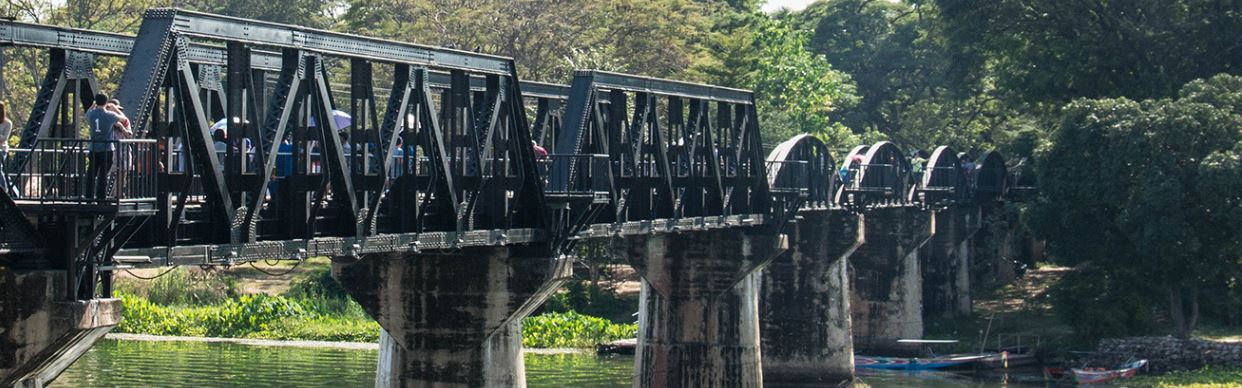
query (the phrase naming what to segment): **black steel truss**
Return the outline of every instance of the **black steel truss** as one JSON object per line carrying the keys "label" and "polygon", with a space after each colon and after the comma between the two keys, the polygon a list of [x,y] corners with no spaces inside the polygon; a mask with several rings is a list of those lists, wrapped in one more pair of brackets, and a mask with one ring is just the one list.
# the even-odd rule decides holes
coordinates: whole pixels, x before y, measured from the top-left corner
{"label": "black steel truss", "polygon": [[[242,244],[262,240],[308,239],[327,236],[361,238],[382,233],[452,232],[462,236],[467,230],[542,228],[542,190],[531,147],[523,99],[510,59],[266,23],[172,10],[149,10],[134,44],[134,50],[152,54],[129,59],[118,94],[122,102],[136,110],[131,114],[135,127],[154,131],[154,136],[184,146],[191,162],[184,173],[170,173],[162,180],[160,219],[167,233],[151,243],[170,247],[190,243]],[[192,71],[191,39],[208,39],[225,45],[227,149],[219,156],[207,130],[214,117],[207,102],[199,98],[204,82],[215,82],[210,73]],[[337,110],[325,61],[329,56],[349,61],[349,141],[342,141],[333,112]],[[280,50],[281,66],[271,91],[257,92],[266,85],[251,75],[260,50]],[[386,108],[380,113],[375,96],[373,65],[391,65],[394,79]],[[277,181],[274,171],[284,156],[292,159],[292,172]],[[546,100],[561,92],[553,85],[531,84]],[[194,204],[191,191],[200,186],[205,200]],[[205,221],[188,227],[187,217]],[[290,151],[282,157],[282,143]]]}
{"label": "black steel truss", "polygon": [[[760,213],[769,212],[770,201],[752,93],[748,91],[598,71],[579,71],[575,75],[559,133],[555,135],[555,150],[548,192],[558,199],[569,202],[590,200],[596,207],[581,214],[590,222],[615,223],[637,220]],[[607,192],[605,200],[579,194]],[[580,155],[602,155],[603,161]]]}

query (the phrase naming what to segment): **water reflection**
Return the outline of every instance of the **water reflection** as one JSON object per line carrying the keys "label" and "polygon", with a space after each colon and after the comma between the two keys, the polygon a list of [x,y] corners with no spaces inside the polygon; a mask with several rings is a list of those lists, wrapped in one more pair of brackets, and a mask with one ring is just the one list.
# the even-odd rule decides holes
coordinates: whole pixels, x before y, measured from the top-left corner
{"label": "water reflection", "polygon": [[[374,371],[378,352],[373,350],[250,346],[227,343],[160,341],[102,340],[50,386],[55,387],[160,387],[183,386],[208,387],[364,387],[373,385]],[[529,387],[629,387],[633,362],[631,357],[614,357],[602,358],[587,354],[527,354],[524,360]]]}
{"label": "water reflection", "polygon": [[[257,346],[224,343],[163,341],[103,340],[53,383],[51,387],[162,387],[183,386],[206,387],[368,387],[373,385],[374,370],[378,352],[374,350]],[[528,354],[524,358],[528,387],[583,387],[592,388],[631,387],[634,357],[597,357],[591,354]],[[860,370],[855,386],[878,388],[882,387],[1043,386],[1039,373],[971,375],[952,372],[930,372],[870,371]]]}

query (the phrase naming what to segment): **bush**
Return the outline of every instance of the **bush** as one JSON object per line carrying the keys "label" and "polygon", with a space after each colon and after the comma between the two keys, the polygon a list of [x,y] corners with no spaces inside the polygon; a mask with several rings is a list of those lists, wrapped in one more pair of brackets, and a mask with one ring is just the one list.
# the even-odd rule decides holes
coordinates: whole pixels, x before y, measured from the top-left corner
{"label": "bush", "polygon": [[1053,310],[1059,318],[1074,329],[1076,335],[1083,340],[1092,340],[1106,337],[1121,337],[1144,334],[1150,332],[1154,325],[1153,312],[1149,307],[1153,297],[1151,292],[1143,292],[1133,285],[1142,283],[1132,279],[1118,271],[1106,271],[1092,267],[1084,267],[1069,273],[1050,289],[1053,305]]}
{"label": "bush", "polygon": [[602,318],[583,315],[572,311],[564,313],[552,313],[529,317],[523,320],[522,327],[523,345],[532,348],[590,347],[598,344],[626,338],[634,338],[637,333],[637,324],[616,324]]}
{"label": "bush", "polygon": [[297,302],[283,297],[260,294],[243,296],[230,299],[219,305],[196,307],[172,306],[161,306],[139,296],[122,294],[121,298],[123,304],[122,321],[117,330],[121,332],[161,335],[203,336],[220,337],[242,337],[249,333],[267,330],[269,325],[283,318],[307,316],[306,310]]}
{"label": "bush", "polygon": [[319,316],[310,318],[306,317],[297,317],[285,318],[272,323],[264,330],[248,334],[246,338],[255,338],[280,340],[344,341],[351,342],[369,342],[373,343],[379,340],[380,327],[377,322],[369,320],[361,320]]}
{"label": "bush", "polygon": [[552,295],[544,305],[544,311],[556,313],[580,312],[586,315],[606,318],[615,323],[628,323],[636,321],[633,315],[637,310],[638,304],[636,298],[625,298],[618,296],[614,290],[604,287],[592,285],[588,282],[580,281],[572,281],[565,284],[564,291]]}
{"label": "bush", "polygon": [[372,320],[362,307],[350,297],[344,289],[332,278],[329,266],[313,269],[294,280],[290,289],[285,293],[286,297],[297,300],[308,310],[320,315],[361,320]]}
{"label": "bush", "polygon": [[116,289],[118,293],[140,296],[157,305],[170,306],[205,306],[221,303],[228,299],[239,295],[237,279],[221,271],[204,271],[181,267],[172,269],[167,273],[152,280],[117,279]]}

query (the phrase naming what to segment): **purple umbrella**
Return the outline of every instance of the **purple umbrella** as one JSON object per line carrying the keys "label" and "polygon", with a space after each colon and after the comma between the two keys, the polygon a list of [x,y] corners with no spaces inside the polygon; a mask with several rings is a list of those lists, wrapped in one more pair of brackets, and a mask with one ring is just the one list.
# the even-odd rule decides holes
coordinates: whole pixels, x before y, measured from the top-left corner
{"label": "purple umbrella", "polygon": [[[352,125],[352,117],[348,113],[338,110],[333,110],[332,113],[333,119],[336,125],[338,130],[343,130]],[[309,127],[316,127],[315,121],[313,115],[309,122]]]}

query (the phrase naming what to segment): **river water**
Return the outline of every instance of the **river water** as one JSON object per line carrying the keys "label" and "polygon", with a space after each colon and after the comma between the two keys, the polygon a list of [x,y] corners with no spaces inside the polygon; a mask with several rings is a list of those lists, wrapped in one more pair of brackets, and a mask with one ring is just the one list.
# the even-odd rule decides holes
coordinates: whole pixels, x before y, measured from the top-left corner
{"label": "river water", "polygon": [[[364,387],[373,385],[374,371],[378,354],[376,350],[247,345],[190,341],[153,341],[104,339],[53,383],[51,387],[164,387],[179,386],[214,387]],[[630,387],[634,359],[630,357],[598,357],[592,354],[544,354],[526,353],[525,360],[528,387]],[[1024,385],[1023,379],[1003,375],[971,376],[949,373],[869,373],[858,378],[869,387],[935,387]]]}

